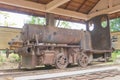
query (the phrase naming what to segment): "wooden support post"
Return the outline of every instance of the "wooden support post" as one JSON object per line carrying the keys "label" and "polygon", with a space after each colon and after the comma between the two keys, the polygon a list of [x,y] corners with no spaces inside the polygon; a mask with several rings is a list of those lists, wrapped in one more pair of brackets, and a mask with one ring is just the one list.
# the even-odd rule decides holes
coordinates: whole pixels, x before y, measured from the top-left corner
{"label": "wooden support post", "polygon": [[55,21],[54,14],[48,13],[46,15],[46,25],[50,27],[54,27],[55,25]]}

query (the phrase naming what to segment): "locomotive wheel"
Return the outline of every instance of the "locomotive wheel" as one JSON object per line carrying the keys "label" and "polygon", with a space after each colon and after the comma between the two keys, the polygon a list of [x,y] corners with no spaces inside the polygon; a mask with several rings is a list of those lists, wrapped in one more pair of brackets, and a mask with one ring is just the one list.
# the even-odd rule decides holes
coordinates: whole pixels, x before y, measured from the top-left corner
{"label": "locomotive wheel", "polygon": [[68,64],[68,60],[66,56],[62,53],[58,54],[57,54],[55,61],[55,65],[57,67],[55,68],[62,69],[66,68]]}
{"label": "locomotive wheel", "polygon": [[86,67],[88,65],[89,61],[89,59],[87,55],[83,53],[79,55],[77,59],[78,59],[78,65],[82,67]]}

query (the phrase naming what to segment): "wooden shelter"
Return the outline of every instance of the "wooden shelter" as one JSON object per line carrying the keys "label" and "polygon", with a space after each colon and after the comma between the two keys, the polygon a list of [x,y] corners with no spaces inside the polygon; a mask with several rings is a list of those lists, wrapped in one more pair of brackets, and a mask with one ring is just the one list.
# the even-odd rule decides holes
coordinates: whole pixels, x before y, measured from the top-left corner
{"label": "wooden shelter", "polygon": [[44,16],[45,18],[46,14],[47,13],[51,13],[55,14],[55,18],[77,22],[85,22],[83,21],[87,20],[92,17],[102,14],[109,14],[110,18],[115,18],[120,17],[120,0],[0,0],[0,10],[10,11],[19,13],[23,13],[37,16]]}

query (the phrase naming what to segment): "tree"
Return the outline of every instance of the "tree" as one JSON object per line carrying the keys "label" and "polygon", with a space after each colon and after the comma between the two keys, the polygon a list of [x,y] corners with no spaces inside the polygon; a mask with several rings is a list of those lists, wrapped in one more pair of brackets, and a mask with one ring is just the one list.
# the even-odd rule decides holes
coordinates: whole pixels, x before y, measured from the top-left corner
{"label": "tree", "polygon": [[57,27],[63,28],[67,28],[70,29],[71,28],[69,22],[65,21],[57,21],[58,25],[57,23]]}
{"label": "tree", "polygon": [[43,18],[32,16],[28,16],[29,19],[26,21],[26,23],[31,24],[32,24],[45,25],[46,21],[45,22],[45,18]]}
{"label": "tree", "polygon": [[[46,22],[45,18],[36,17],[34,16],[28,16],[29,19],[24,23],[32,24],[45,25],[46,23]],[[56,26],[63,28],[70,28],[69,22],[65,21],[60,21],[59,23],[58,19],[56,22],[59,24]]]}
{"label": "tree", "polygon": [[110,20],[110,30],[111,32],[120,31],[120,18],[118,18]]}
{"label": "tree", "polygon": [[4,12],[0,11],[0,16],[2,19],[2,21],[0,21],[0,25],[3,26],[12,26],[16,25],[14,22],[12,23],[8,21],[8,18],[10,18],[10,15],[6,12]]}

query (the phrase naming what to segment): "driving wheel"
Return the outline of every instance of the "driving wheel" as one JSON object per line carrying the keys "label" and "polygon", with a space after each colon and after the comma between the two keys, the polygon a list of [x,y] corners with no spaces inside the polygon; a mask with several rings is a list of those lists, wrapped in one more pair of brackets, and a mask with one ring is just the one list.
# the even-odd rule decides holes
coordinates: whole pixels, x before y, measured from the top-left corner
{"label": "driving wheel", "polygon": [[78,59],[78,65],[82,67],[86,67],[88,65],[89,59],[88,61],[88,56],[84,53],[81,54],[80,53],[77,59]]}
{"label": "driving wheel", "polygon": [[68,64],[68,60],[66,56],[67,55],[65,55],[62,53],[56,55],[55,64],[56,68],[61,69],[62,69],[66,68]]}

